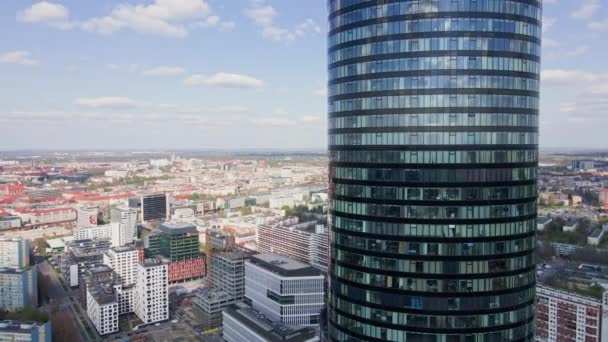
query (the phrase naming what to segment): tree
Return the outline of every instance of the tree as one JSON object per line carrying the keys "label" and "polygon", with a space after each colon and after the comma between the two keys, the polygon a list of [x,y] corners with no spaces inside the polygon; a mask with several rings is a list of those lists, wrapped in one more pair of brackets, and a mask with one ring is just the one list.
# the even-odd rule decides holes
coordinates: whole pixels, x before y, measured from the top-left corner
{"label": "tree", "polygon": [[33,242],[34,248],[38,254],[42,254],[46,252],[46,248],[49,246],[44,238],[36,238]]}

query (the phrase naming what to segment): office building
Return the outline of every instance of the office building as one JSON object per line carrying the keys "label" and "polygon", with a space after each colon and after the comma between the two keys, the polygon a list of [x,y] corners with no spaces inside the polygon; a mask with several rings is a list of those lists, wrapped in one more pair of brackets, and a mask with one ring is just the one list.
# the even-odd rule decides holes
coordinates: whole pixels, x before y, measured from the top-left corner
{"label": "office building", "polygon": [[447,341],[532,341],[534,337],[534,239],[537,211],[538,113],[542,1],[448,0],[396,0],[390,1],[328,0],[328,114],[329,174],[329,222],[332,238],[328,304],[329,334],[334,341],[373,340],[442,342]]}
{"label": "office building", "polygon": [[137,236],[137,211],[133,209],[119,207],[115,207],[110,210],[111,239],[113,246],[122,246],[133,243]]}
{"label": "office building", "polygon": [[200,320],[202,331],[220,327],[222,326],[222,312],[230,305],[235,302],[234,298],[224,291],[213,288],[209,289],[205,289],[197,292],[193,302],[193,311],[199,320]]}
{"label": "office building", "polygon": [[24,269],[8,268],[0,268],[0,310],[13,311],[29,307],[38,307],[38,302],[37,272],[35,268]]}
{"label": "office building", "polygon": [[329,238],[328,231],[324,225],[317,224],[317,221],[298,223],[296,218],[289,219],[269,224],[260,225],[258,229],[258,251],[261,253],[272,253],[286,256],[301,262],[310,264],[323,271],[327,272],[329,261]]}
{"label": "office building", "polygon": [[236,301],[243,300],[245,292],[245,262],[251,257],[250,253],[238,250],[234,250],[229,252],[218,252],[211,255],[210,271],[208,277],[208,286],[225,291],[231,297]]}
{"label": "office building", "polygon": [[210,229],[205,232],[205,244],[211,244],[213,250],[224,251],[228,250],[232,250],[236,247],[235,237],[224,232],[219,230],[210,230]]}
{"label": "office building", "polygon": [[602,299],[598,299],[579,295],[574,293],[539,285],[536,289],[536,341],[541,342],[581,341],[588,342],[599,342],[608,341],[608,293],[605,292]]}
{"label": "office building", "polygon": [[320,271],[308,265],[283,256],[266,253],[252,256],[245,264],[245,296],[247,301],[251,303],[253,308],[263,314],[272,321],[287,325],[306,326],[319,326],[319,313],[324,305],[324,277]]}
{"label": "office building", "polygon": [[152,323],[169,320],[168,281],[168,265],[159,259],[145,259],[143,263],[138,264],[137,276],[137,280],[134,297],[135,301],[134,308],[135,313],[144,324]]}
{"label": "office building", "polygon": [[319,340],[313,327],[307,327],[289,326],[269,320],[260,313],[243,303],[239,302],[234,304],[223,312],[223,337],[226,342],[240,342],[244,341],[251,342],[315,342]]}
{"label": "office building", "polygon": [[12,239],[0,238],[0,268],[5,267],[20,268],[24,268],[30,266],[30,241],[26,239]]}
{"label": "office building", "polygon": [[144,241],[146,249],[146,255],[149,257],[160,257],[168,263],[168,276],[171,283],[187,281],[201,278],[205,273],[205,260],[200,251],[198,233],[195,226],[187,224],[170,224],[166,223],[161,225],[153,234],[146,237]]}
{"label": "office building", "polygon": [[52,330],[50,321],[44,322],[18,321],[8,320],[2,320],[0,323],[0,341],[5,342],[13,341],[34,342],[52,342]]}
{"label": "office building", "polygon": [[140,221],[146,222],[163,221],[169,219],[170,210],[169,209],[169,201],[168,194],[161,193],[157,194],[150,194],[139,197],[129,199],[129,207],[140,211]]}
{"label": "office building", "polygon": [[209,289],[198,292],[193,302],[194,311],[204,327],[209,329],[221,326],[222,320],[222,312],[230,305],[245,298],[245,263],[252,254],[238,250],[232,250],[234,251],[214,252],[210,257],[210,268],[207,279]]}

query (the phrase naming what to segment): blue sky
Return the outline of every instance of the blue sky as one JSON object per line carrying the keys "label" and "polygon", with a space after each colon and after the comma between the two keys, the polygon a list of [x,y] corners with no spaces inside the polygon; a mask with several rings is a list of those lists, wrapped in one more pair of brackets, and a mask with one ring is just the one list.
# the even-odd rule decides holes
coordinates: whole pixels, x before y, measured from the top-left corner
{"label": "blue sky", "polygon": [[[193,0],[43,1],[3,0],[0,15],[0,124],[3,128],[0,138],[0,149],[46,148],[51,149],[184,148],[324,148],[326,144],[326,37],[326,0]],[[608,148],[608,64],[608,4],[607,0],[545,0],[542,97],[541,102],[541,147],[587,147]]]}

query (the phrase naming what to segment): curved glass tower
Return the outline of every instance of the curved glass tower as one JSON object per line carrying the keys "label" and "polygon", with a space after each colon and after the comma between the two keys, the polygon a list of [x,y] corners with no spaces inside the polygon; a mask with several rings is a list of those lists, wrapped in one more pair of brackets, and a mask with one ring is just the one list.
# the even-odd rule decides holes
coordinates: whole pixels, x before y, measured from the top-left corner
{"label": "curved glass tower", "polygon": [[536,190],[538,151],[538,110],[541,21],[541,0],[329,0],[329,116],[331,267],[328,313],[330,339],[336,341],[475,342],[534,341]]}

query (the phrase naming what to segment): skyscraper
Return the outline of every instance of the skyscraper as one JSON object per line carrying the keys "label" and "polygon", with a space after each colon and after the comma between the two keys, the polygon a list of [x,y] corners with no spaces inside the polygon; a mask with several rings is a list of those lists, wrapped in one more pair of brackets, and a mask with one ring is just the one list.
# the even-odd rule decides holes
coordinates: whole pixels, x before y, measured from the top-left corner
{"label": "skyscraper", "polygon": [[538,143],[538,104],[541,22],[541,2],[536,0],[329,0],[329,100],[330,202],[331,255],[328,315],[328,337],[335,341],[479,342],[484,341],[534,341],[534,253]]}

